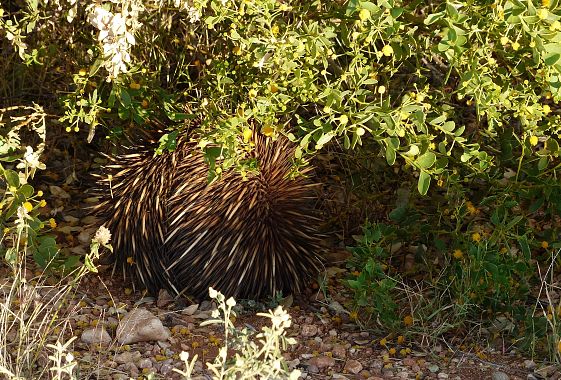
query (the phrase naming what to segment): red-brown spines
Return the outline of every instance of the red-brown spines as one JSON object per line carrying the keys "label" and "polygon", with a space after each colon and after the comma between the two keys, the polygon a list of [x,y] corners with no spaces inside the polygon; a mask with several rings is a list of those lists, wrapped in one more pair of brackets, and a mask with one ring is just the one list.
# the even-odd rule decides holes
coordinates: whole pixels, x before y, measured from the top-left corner
{"label": "red-brown spines", "polygon": [[[258,298],[282,291],[286,294],[294,291],[298,292],[310,277],[319,271],[320,261],[317,254],[320,250],[320,239],[315,227],[317,223],[310,201],[314,195],[310,181],[303,176],[289,178],[295,146],[284,138],[273,141],[262,136],[256,136],[254,154],[258,161],[259,173],[249,173],[245,181],[236,171],[224,172],[221,179],[209,185],[207,181],[208,169],[200,154],[190,155],[194,145],[181,142],[175,152],[155,157],[148,151],[136,156],[125,156],[121,171],[115,169],[112,182],[120,182],[113,199],[108,199],[102,206],[109,221],[107,225],[114,235],[115,254],[117,261],[127,272],[134,271],[141,282],[153,293],[163,287],[175,292],[205,298],[209,285],[231,296]],[[132,256],[133,265],[127,262],[127,256]],[[135,199],[134,208],[127,205]],[[138,223],[128,222],[133,217]]]}

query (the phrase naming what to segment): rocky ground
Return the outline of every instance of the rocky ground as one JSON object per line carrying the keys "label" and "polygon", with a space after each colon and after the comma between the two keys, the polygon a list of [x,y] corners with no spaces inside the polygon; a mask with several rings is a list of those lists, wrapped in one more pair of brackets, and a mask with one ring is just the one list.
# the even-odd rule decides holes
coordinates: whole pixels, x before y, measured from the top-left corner
{"label": "rocky ground", "polygon": [[[83,372],[100,379],[128,379],[153,374],[158,378],[179,379],[173,368],[183,369],[184,365],[178,355],[183,351],[198,355],[194,373],[196,379],[211,379],[205,363],[213,359],[222,343],[222,327],[213,325],[201,327],[201,322],[208,320],[215,305],[209,301],[188,305],[176,302],[163,291],[158,298],[142,296],[122,287],[122,281],[108,277],[108,273],[102,273],[100,277],[89,276],[80,288],[89,290],[82,299],[71,302],[76,311],[70,317],[73,333],[80,337],[74,348],[74,355],[79,361]],[[310,291],[309,295],[286,301],[293,323],[288,333],[299,342],[288,349],[284,356],[290,367],[301,369],[304,379],[490,379],[496,380],[535,379],[558,379],[561,373],[554,367],[540,366],[511,352],[503,355],[487,349],[485,357],[445,346],[445,342],[429,348],[401,337],[386,337],[363,331],[351,321],[341,304],[332,299],[328,301]],[[255,315],[256,309],[267,306],[242,302],[237,306],[238,316],[235,325],[258,330],[269,320]],[[131,329],[122,326],[130,324],[131,317],[141,322]]]}

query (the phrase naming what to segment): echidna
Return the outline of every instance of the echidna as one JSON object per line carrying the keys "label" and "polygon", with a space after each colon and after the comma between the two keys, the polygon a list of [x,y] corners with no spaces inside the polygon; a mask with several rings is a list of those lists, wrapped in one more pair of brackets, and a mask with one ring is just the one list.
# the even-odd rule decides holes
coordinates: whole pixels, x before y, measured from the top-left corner
{"label": "echidna", "polygon": [[[155,156],[153,146],[132,147],[133,152],[112,158],[101,181],[105,188],[103,200],[96,209],[113,235],[114,256],[117,267],[134,276],[153,294],[163,287],[178,295],[189,295],[199,298],[206,296],[210,286],[230,296],[245,298],[260,298],[281,291],[285,294],[299,292],[312,275],[319,271],[321,246],[313,204],[315,184],[303,175],[290,178],[295,145],[283,136],[274,141],[255,132],[253,154],[258,164],[258,171],[249,173],[245,179],[235,170],[224,172],[218,181],[208,183],[208,166],[194,143],[179,141],[175,151]],[[311,172],[307,167],[302,172]]]}

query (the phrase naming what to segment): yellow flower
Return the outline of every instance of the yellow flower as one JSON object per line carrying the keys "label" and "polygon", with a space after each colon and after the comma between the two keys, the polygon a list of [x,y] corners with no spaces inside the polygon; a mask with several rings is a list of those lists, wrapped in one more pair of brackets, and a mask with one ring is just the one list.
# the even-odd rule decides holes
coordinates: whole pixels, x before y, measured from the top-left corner
{"label": "yellow flower", "polygon": [[505,36],[504,36],[500,38],[500,42],[503,46],[507,44],[508,44],[509,40],[509,38]]}
{"label": "yellow flower", "polygon": [[541,2],[542,6],[547,8],[548,7],[550,6],[551,2],[551,0],[542,0]]}
{"label": "yellow flower", "polygon": [[364,128],[360,127],[358,127],[356,131],[356,134],[359,136],[363,136],[365,133],[366,132]]}
{"label": "yellow flower", "polygon": [[542,241],[541,243],[541,247],[545,249],[546,249],[550,246],[549,245],[547,241]]}
{"label": "yellow flower", "polygon": [[558,347],[556,348],[558,348],[558,352],[561,353],[561,339],[558,343]]}
{"label": "yellow flower", "polygon": [[391,355],[395,355],[396,353],[396,349],[392,347],[392,348],[389,349],[389,354]]}
{"label": "yellow flower", "polygon": [[341,125],[345,125],[347,124],[349,120],[347,116],[346,115],[342,115],[339,117],[339,121]]}
{"label": "yellow flower", "polygon": [[242,50],[240,46],[235,46],[232,50],[235,55],[240,55],[242,54]]}
{"label": "yellow flower", "polygon": [[149,102],[145,99],[143,99],[141,103],[142,107],[144,108],[148,108]]}
{"label": "yellow flower", "polygon": [[379,343],[380,343],[380,345],[385,347],[387,344],[387,340],[388,339],[384,338],[382,339],[381,339]]}
{"label": "yellow flower", "polygon": [[359,15],[359,19],[364,22],[370,18],[370,11],[368,9],[364,9],[364,8],[360,10]]}
{"label": "yellow flower", "polygon": [[476,214],[478,212],[477,208],[473,205],[471,201],[467,201],[466,204],[467,210],[470,215]]}
{"label": "yellow flower", "polygon": [[274,135],[274,130],[272,126],[268,125],[267,125],[263,127],[262,131],[265,136],[270,137]]}
{"label": "yellow flower", "polygon": [[243,132],[243,138],[245,142],[249,142],[252,136],[252,130],[249,128],[245,128]]}
{"label": "yellow flower", "polygon": [[554,31],[561,30],[561,23],[557,20],[550,25],[550,30]]}
{"label": "yellow flower", "polygon": [[535,146],[538,144],[539,140],[537,136],[534,135],[530,137],[529,140],[530,145]]}
{"label": "yellow flower", "polygon": [[57,226],[57,224],[54,218],[50,218],[49,220],[49,224],[51,228],[56,228]]}
{"label": "yellow flower", "polygon": [[24,204],[23,202],[23,206],[27,212],[31,212],[33,208],[32,204],[29,202],[25,202]]}
{"label": "yellow flower", "polygon": [[385,86],[380,86],[378,89],[378,93],[380,94],[384,94],[386,91],[386,90]]}
{"label": "yellow flower", "polygon": [[499,252],[502,254],[506,254],[508,251],[509,250],[505,247],[502,247]]}
{"label": "yellow flower", "polygon": [[273,25],[271,29],[271,33],[275,36],[279,34],[279,29],[278,25]]}
{"label": "yellow flower", "polygon": [[248,93],[249,97],[253,99],[254,98],[258,95],[257,90],[253,89],[250,89]]}
{"label": "yellow flower", "polygon": [[401,345],[402,344],[406,341],[405,340],[404,336],[400,335],[399,337],[398,335],[397,342],[397,343]]}
{"label": "yellow flower", "polygon": [[385,45],[382,49],[382,52],[384,56],[388,56],[388,57],[392,55],[394,51],[393,52],[393,48],[389,45]]}
{"label": "yellow flower", "polygon": [[513,50],[517,51],[518,49],[519,51],[520,45],[518,42],[514,42],[513,44],[512,42],[512,46]]}
{"label": "yellow flower", "polygon": [[455,249],[453,252],[453,257],[456,259],[461,259],[463,256],[463,252],[459,249]]}
{"label": "yellow flower", "polygon": [[40,207],[44,207],[48,204],[47,203],[43,198],[41,201],[40,199],[39,206]]}
{"label": "yellow flower", "polygon": [[140,89],[141,85],[140,84],[135,82],[131,82],[129,86],[130,89],[136,90]]}
{"label": "yellow flower", "polygon": [[130,256],[126,258],[128,259],[126,260],[129,265],[133,265],[134,264],[134,260],[133,257]]}
{"label": "yellow flower", "polygon": [[481,240],[481,236],[480,234],[476,232],[477,233],[473,233],[471,237],[474,242],[479,242]]}
{"label": "yellow flower", "polygon": [[549,105],[545,104],[542,109],[543,113],[546,115],[550,113],[551,111],[551,109]]}
{"label": "yellow flower", "polygon": [[81,76],[85,76],[87,73],[88,72],[84,69],[80,69],[79,71],[79,75]]}
{"label": "yellow flower", "polygon": [[272,84],[269,84],[269,91],[272,93],[276,93],[278,92],[278,88],[274,83],[270,83]]}
{"label": "yellow flower", "polygon": [[43,195],[43,191],[39,190],[37,193],[37,196],[42,197]]}
{"label": "yellow flower", "polygon": [[404,317],[403,322],[405,325],[406,326],[410,326],[412,325],[414,321],[412,316],[410,315],[408,315]]}
{"label": "yellow flower", "polygon": [[543,20],[547,19],[549,15],[549,11],[545,8],[540,8],[537,12],[537,16],[542,20]]}

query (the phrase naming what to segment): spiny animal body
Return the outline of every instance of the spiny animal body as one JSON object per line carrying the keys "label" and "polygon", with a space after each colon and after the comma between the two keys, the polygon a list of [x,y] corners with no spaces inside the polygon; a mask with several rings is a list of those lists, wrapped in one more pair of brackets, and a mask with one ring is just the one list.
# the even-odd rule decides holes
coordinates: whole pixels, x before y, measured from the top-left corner
{"label": "spiny animal body", "polygon": [[321,250],[320,237],[316,229],[317,221],[313,207],[314,184],[304,176],[289,178],[296,146],[283,137],[275,141],[255,133],[253,154],[258,163],[258,171],[247,175],[246,180],[236,171],[225,172],[219,180],[208,185],[208,167],[193,143],[179,142],[175,151],[154,157],[152,146],[133,148],[135,152],[112,158],[102,179],[105,197],[96,210],[112,233],[116,266],[134,277],[153,294],[163,287],[178,295],[184,294],[201,298],[206,296],[210,286],[230,296],[249,298],[260,298],[281,291],[285,294],[301,291],[304,284],[319,271],[321,264],[318,254]]}

